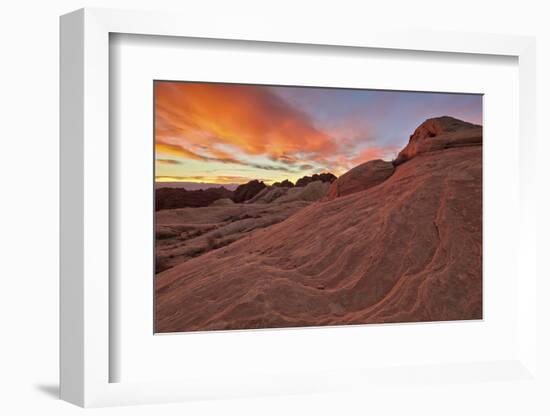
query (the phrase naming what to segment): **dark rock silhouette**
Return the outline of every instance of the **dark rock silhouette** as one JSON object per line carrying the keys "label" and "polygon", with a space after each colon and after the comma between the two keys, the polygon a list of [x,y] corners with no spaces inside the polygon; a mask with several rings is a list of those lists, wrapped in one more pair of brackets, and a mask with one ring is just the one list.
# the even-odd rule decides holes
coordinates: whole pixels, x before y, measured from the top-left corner
{"label": "dark rock silhouette", "polygon": [[331,183],[335,180],[337,179],[336,176],[331,173],[322,173],[320,174],[315,174],[311,176],[305,176],[301,178],[297,181],[295,186],[298,187],[303,187],[307,185],[312,182],[318,181]]}
{"label": "dark rock silhouette", "polygon": [[294,184],[290,181],[287,179],[283,180],[285,181],[280,182],[276,182],[271,186],[277,187],[290,188],[294,187]]}
{"label": "dark rock silhouette", "polygon": [[232,200],[237,203],[241,203],[246,201],[252,198],[267,186],[262,182],[257,180],[253,180],[245,184],[238,186],[233,193]]}
{"label": "dark rock silhouette", "polygon": [[233,192],[223,187],[219,187],[217,188],[211,188],[203,190],[198,190],[188,191],[183,188],[160,188],[155,190],[155,211],[170,209],[189,207],[204,207],[219,199],[232,197]]}

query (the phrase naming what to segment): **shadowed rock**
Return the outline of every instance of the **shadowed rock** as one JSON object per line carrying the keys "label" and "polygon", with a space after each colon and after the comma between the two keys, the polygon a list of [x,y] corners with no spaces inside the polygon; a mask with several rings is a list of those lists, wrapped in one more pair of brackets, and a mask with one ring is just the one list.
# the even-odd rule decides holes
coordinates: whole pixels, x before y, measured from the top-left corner
{"label": "shadowed rock", "polygon": [[294,184],[287,179],[283,180],[285,181],[280,182],[276,182],[272,185],[275,187],[291,188],[294,187]]}
{"label": "shadowed rock", "polygon": [[320,181],[316,181],[310,183],[303,187],[295,187],[287,191],[285,195],[273,201],[278,204],[296,201],[304,201],[311,202],[318,201],[325,197],[327,193],[329,187],[329,183]]}
{"label": "shadowed rock", "polygon": [[247,201],[245,201],[249,204],[254,203],[270,203],[287,194],[287,193],[291,188],[270,186],[272,187],[267,187],[262,190],[255,196]]}
{"label": "shadowed rock", "polygon": [[155,190],[155,210],[173,209],[177,208],[192,207],[204,207],[219,199],[232,197],[233,192],[223,187],[219,187],[217,188],[211,188],[203,190],[198,190],[188,191],[183,188],[160,188]]}
{"label": "shadowed rock", "polygon": [[312,182],[314,182],[318,181],[332,183],[335,179],[336,181],[336,176],[331,173],[322,173],[320,174],[315,174],[311,176],[305,176],[301,178],[297,181],[295,186],[298,187],[303,187]]}
{"label": "shadowed rock", "polygon": [[252,198],[267,186],[262,182],[257,180],[253,180],[237,187],[233,194],[232,200],[237,203],[241,203],[246,201]]}
{"label": "shadowed rock", "polygon": [[235,204],[231,199],[227,198],[222,198],[213,202],[210,206],[224,206],[233,205]]}
{"label": "shadowed rock", "polygon": [[326,198],[329,200],[339,197],[366,190],[383,182],[393,174],[394,168],[392,162],[388,162],[381,160],[372,160],[357,166],[344,174],[331,184]]}
{"label": "shadowed rock", "polygon": [[296,201],[300,201],[313,202],[318,201],[325,197],[329,187],[329,183],[320,181],[310,182],[307,186],[301,187],[296,187],[290,188],[273,186],[265,188],[261,191],[253,198],[245,202],[246,204],[259,203],[275,203],[279,204]]}

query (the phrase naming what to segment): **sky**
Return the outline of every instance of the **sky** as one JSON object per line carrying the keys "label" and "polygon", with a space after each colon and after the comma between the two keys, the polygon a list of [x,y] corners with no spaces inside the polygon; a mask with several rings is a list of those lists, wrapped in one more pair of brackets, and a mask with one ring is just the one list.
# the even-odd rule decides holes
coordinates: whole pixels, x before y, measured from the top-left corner
{"label": "sky", "polygon": [[188,182],[216,184],[241,184],[256,178],[268,184],[288,179],[294,182],[301,177],[315,173],[330,172],[339,176],[355,166],[373,159],[392,160],[407,143],[411,134],[426,119],[446,115],[477,124],[482,124],[482,95],[301,87],[272,86],[212,83],[155,81],[155,174],[157,182]]}

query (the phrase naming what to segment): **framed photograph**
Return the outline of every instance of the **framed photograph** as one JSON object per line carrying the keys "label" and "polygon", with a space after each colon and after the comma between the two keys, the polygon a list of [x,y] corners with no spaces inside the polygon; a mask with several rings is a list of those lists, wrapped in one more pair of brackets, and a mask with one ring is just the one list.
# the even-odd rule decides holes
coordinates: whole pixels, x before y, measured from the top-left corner
{"label": "framed photograph", "polygon": [[420,385],[429,390],[460,382],[498,396],[497,385],[541,387],[537,364],[536,249],[533,186],[535,91],[535,50],[533,38],[500,35],[429,33],[303,31],[252,22],[236,31],[230,23],[206,26],[182,16],[159,13],[83,9],[61,17],[61,397],[81,407],[340,391],[381,392]]}
{"label": "framed photograph", "polygon": [[219,330],[252,329],[482,319],[482,94],[467,94],[172,81],[155,80],[154,84],[155,158],[155,258],[154,333]]}

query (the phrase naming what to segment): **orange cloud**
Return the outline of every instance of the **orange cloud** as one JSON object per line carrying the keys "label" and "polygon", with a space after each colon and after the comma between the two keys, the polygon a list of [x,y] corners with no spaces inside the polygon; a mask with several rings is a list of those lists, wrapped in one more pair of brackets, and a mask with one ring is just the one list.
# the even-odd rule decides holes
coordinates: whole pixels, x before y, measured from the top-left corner
{"label": "orange cloud", "polygon": [[155,132],[157,144],[170,155],[174,149],[169,145],[178,145],[182,150],[175,149],[181,157],[196,159],[198,154],[187,149],[201,147],[209,153],[207,157],[214,157],[220,159],[232,159],[221,147],[237,148],[242,154],[252,156],[266,156],[273,160],[284,163],[294,163],[302,159],[328,156],[337,152],[337,145],[334,138],[316,128],[306,114],[296,109],[280,98],[266,87],[222,84],[173,82],[155,82]]}
{"label": "orange cloud", "polygon": [[181,164],[181,162],[177,160],[171,159],[167,159],[157,158],[156,161],[156,163],[164,165],[177,165]]}
{"label": "orange cloud", "polygon": [[384,159],[393,158],[398,149],[397,147],[369,147],[364,150],[355,157],[350,160],[351,164],[349,167],[350,168],[368,161],[378,159]]}
{"label": "orange cloud", "polygon": [[197,160],[208,160],[205,157],[191,151],[181,146],[167,143],[164,143],[157,140],[155,144],[156,153],[157,152],[174,156]]}
{"label": "orange cloud", "polygon": [[[254,178],[239,176],[231,176],[227,175],[215,176],[204,176],[200,175],[198,176],[156,176],[155,179],[156,182],[196,182],[201,183],[224,184],[243,184],[258,178]],[[270,179],[257,179],[259,180],[268,183],[273,181]]]}
{"label": "orange cloud", "polygon": [[[275,166],[239,160],[231,157],[228,153],[214,149],[209,152],[216,156],[206,156],[189,150],[182,146],[174,144],[164,143],[157,140],[155,144],[156,152],[173,156],[190,159],[204,161],[213,161],[223,163],[235,164],[239,165],[252,167],[267,170],[277,170],[291,172],[292,170],[284,166]],[[161,161],[165,159],[157,159],[157,161]]]}

